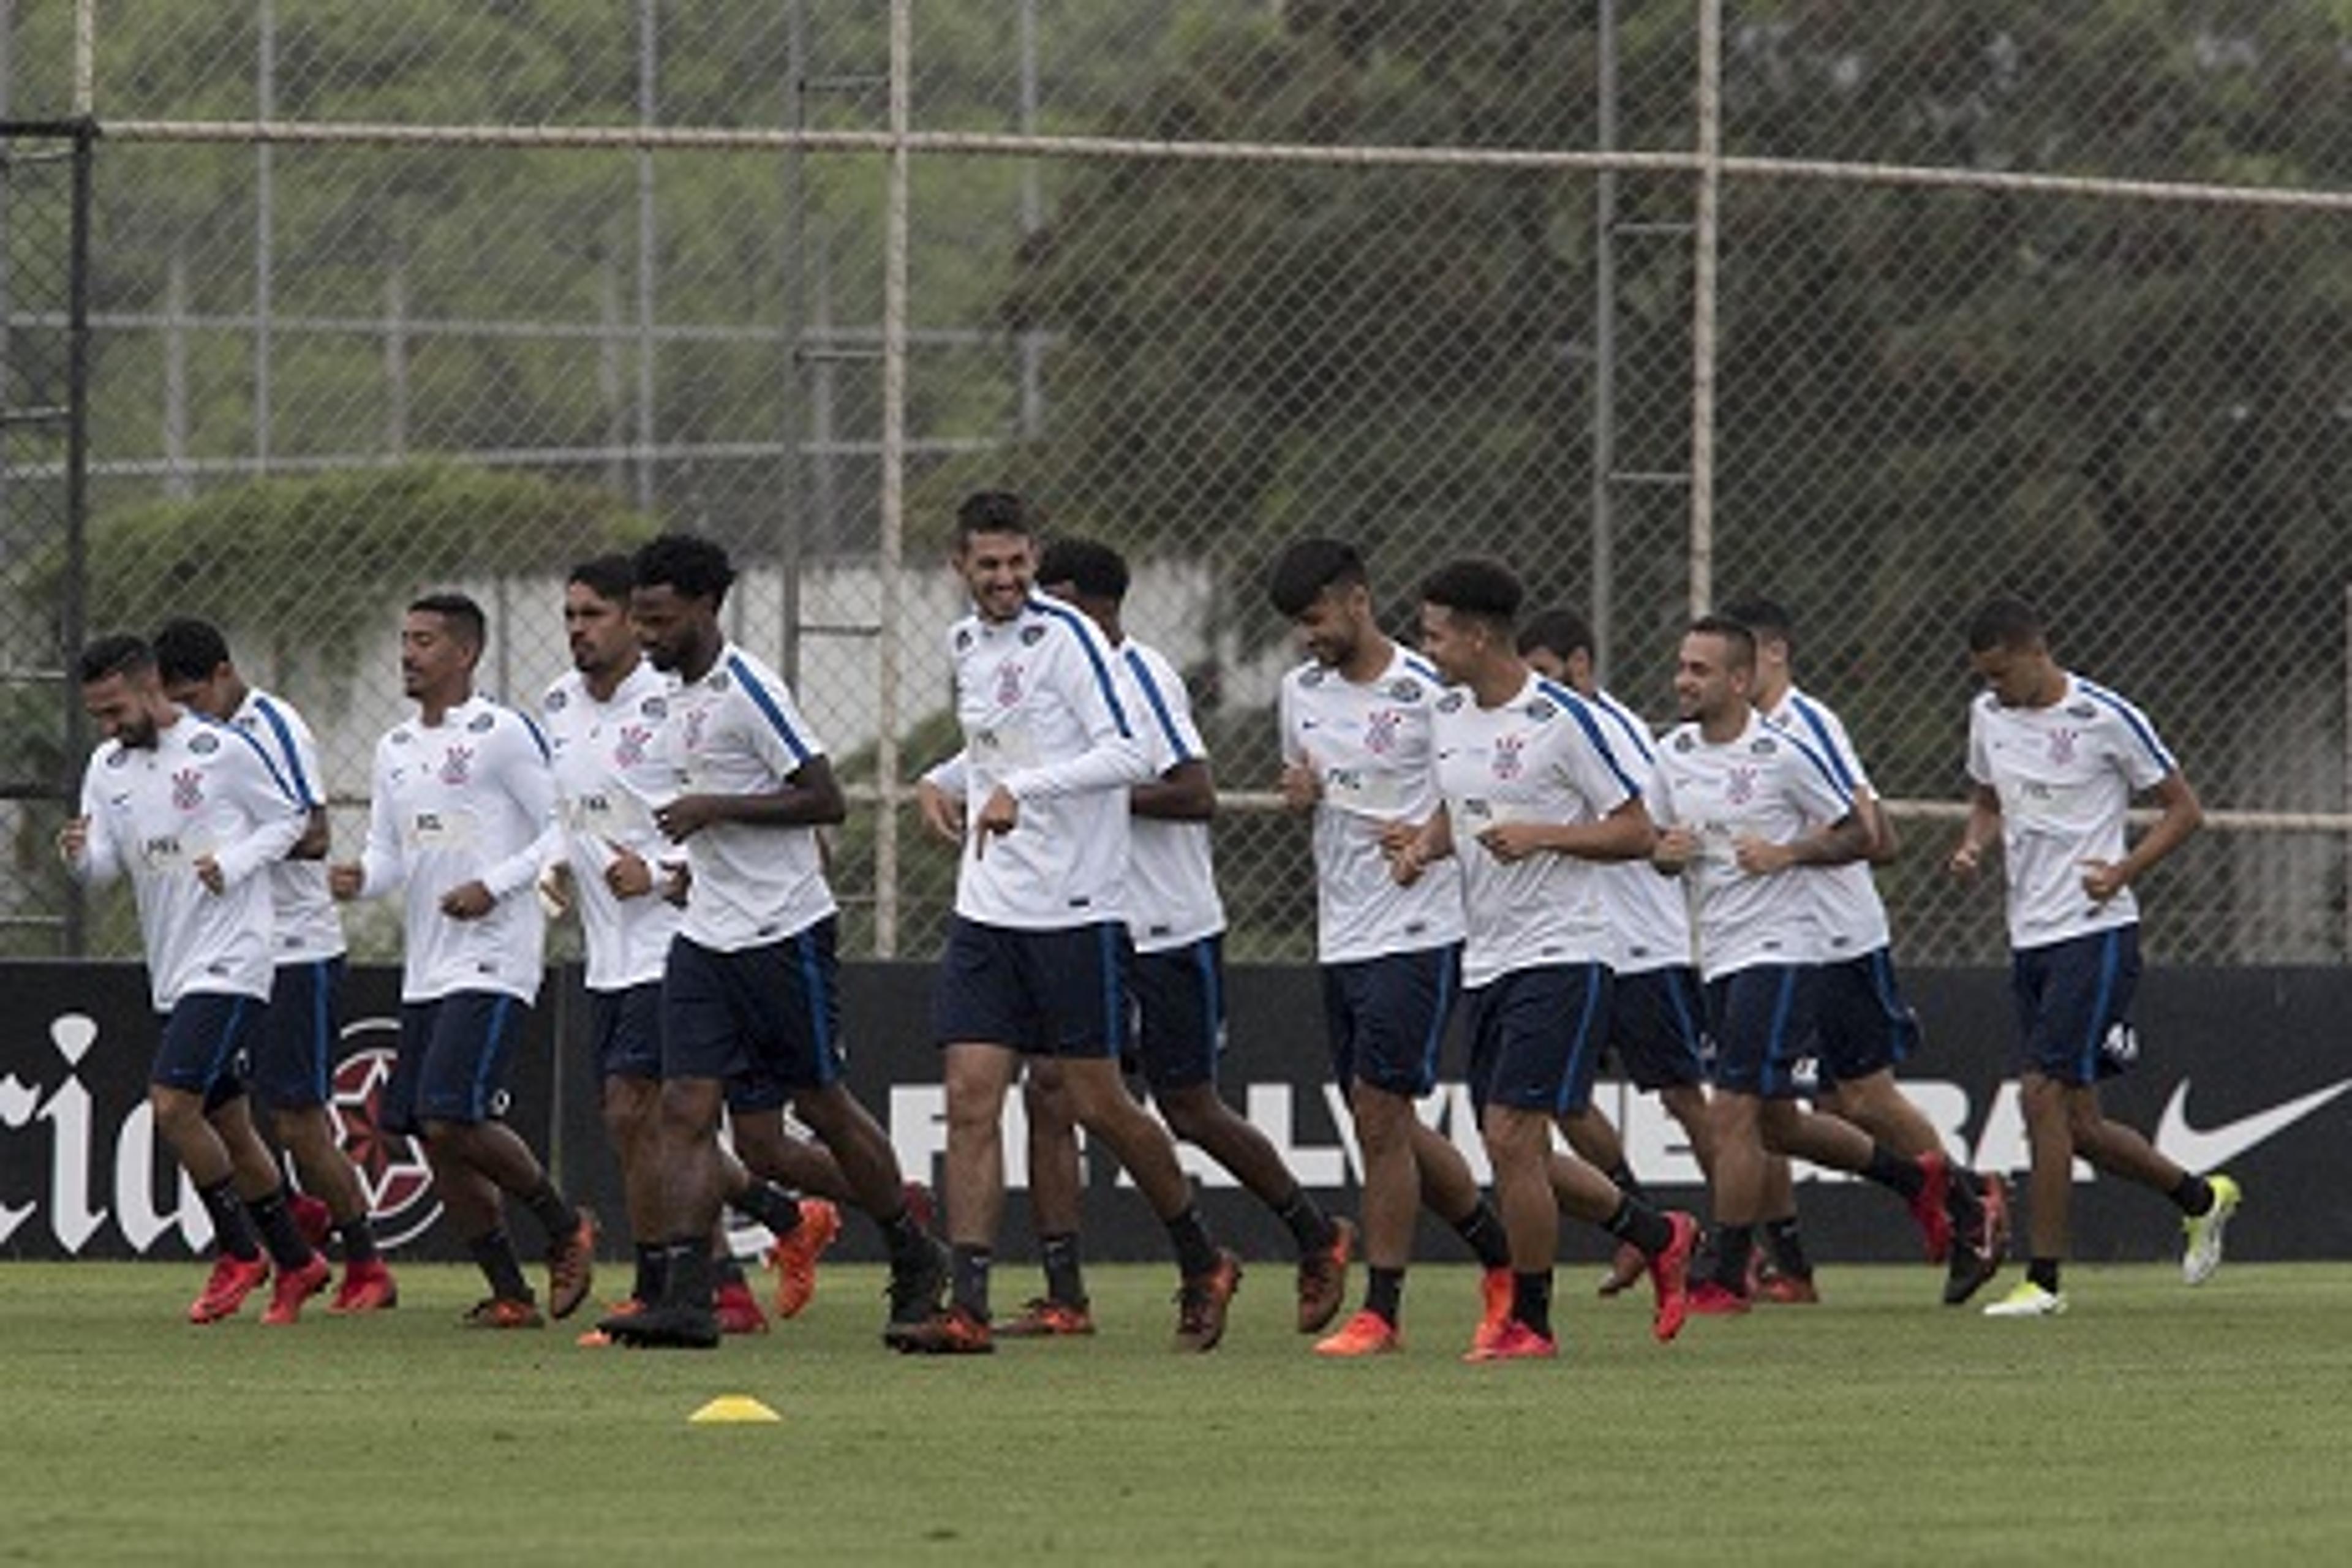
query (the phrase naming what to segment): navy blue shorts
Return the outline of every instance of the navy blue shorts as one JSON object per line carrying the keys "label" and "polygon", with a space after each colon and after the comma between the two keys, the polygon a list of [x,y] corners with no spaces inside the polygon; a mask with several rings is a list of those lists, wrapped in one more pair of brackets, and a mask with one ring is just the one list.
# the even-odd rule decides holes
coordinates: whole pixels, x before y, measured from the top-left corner
{"label": "navy blue shorts", "polygon": [[1107,921],[1069,928],[1031,931],[988,925],[958,916],[952,919],[936,980],[931,1010],[932,1035],[939,1045],[985,1044],[1052,1058],[1117,1058],[1127,1046],[1128,977],[1132,951],[1123,922]]}
{"label": "navy blue shorts", "polygon": [[1709,982],[1706,988],[1712,1035],[1716,1044],[1715,1083],[1723,1090],[1772,1099],[1795,1099],[1805,1091],[1797,1069],[1803,1049],[1812,1036],[1815,965],[1764,964],[1745,968]]}
{"label": "navy blue shorts", "polygon": [[1856,1080],[1899,1065],[1916,1050],[1922,1035],[1916,1015],[1899,992],[1888,949],[1882,947],[1869,953],[1818,966],[1814,985],[1815,1052],[1821,1085],[1826,1090],[1841,1080]]}
{"label": "navy blue shorts", "polygon": [[381,1093],[379,1120],[387,1131],[409,1136],[420,1135],[426,1121],[474,1124],[503,1117],[509,1099],[505,1081],[506,1065],[530,1011],[529,1004],[504,993],[464,990],[428,1002],[402,1004],[397,1058]]}
{"label": "navy blue shorts", "polygon": [[331,1079],[340,1037],[340,999],[345,969],[345,959],[340,955],[277,965],[269,1002],[249,1053],[248,1079],[256,1098],[272,1109],[304,1109],[326,1105],[331,1098]]}
{"label": "navy blue shorts", "polygon": [[2129,1016],[2141,965],[2136,923],[2045,946],[2015,951],[2012,955],[2011,988],[2025,1068],[2066,1084],[2085,1086],[2123,1071],[2137,1056],[2137,1039]]}
{"label": "navy blue shorts", "polygon": [[1545,966],[1511,972],[1467,992],[1471,1048],[1469,1085],[1475,1107],[1482,1113],[1489,1103],[1559,1116],[1588,1108],[1610,1001],[1611,973],[1606,965],[1596,963]]}
{"label": "navy blue shorts", "polygon": [[1434,1088],[1440,1049],[1458,987],[1460,946],[1450,945],[1323,966],[1320,971],[1328,1035],[1335,1080],[1343,1086],[1359,1080],[1387,1092],[1418,1098]]}
{"label": "navy blue shorts", "polygon": [[845,1059],[841,1039],[835,917],[828,916],[781,941],[731,952],[715,951],[679,936],[672,941],[661,989],[661,1079],[717,1080],[726,1085],[728,1104],[739,1110],[773,1109],[800,1090],[826,1088],[842,1079]]}
{"label": "navy blue shorts", "polygon": [[1706,1055],[1711,1046],[1706,1032],[1705,1003],[1695,970],[1686,965],[1675,965],[1613,977],[1609,1016],[1609,1043],[1624,1072],[1637,1089],[1650,1093],[1675,1086],[1703,1084],[1706,1079]]}
{"label": "navy blue shorts", "polygon": [[1225,994],[1221,935],[1213,934],[1183,947],[1135,955],[1130,977],[1137,1016],[1136,1049],[1146,1083],[1156,1092],[1214,1083],[1226,1034]]}
{"label": "navy blue shorts", "polygon": [[150,1080],[154,1085],[205,1096],[207,1110],[236,1098],[241,1090],[237,1077],[242,1057],[250,1047],[267,1004],[257,998],[237,994],[184,993],[163,1019],[161,1039],[151,1068]]}
{"label": "navy blue shorts", "polygon": [[616,991],[590,991],[592,1047],[600,1079],[620,1078],[658,1082],[662,1073],[662,982],[650,981]]}

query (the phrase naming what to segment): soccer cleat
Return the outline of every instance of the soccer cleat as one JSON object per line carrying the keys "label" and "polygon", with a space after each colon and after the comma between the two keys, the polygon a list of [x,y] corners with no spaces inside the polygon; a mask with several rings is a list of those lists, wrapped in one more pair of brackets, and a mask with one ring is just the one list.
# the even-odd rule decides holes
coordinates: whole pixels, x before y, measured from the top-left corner
{"label": "soccer cleat", "polygon": [[1908,1210],[1921,1231],[1928,1262],[1945,1261],[1952,1244],[1952,1226],[1947,1206],[1951,1173],[1948,1159],[1940,1151],[1931,1151],[1917,1157],[1915,1163],[1924,1177],[1920,1193],[1907,1200]]}
{"label": "soccer cleat", "polygon": [[1356,1226],[1349,1219],[1335,1216],[1331,1221],[1332,1238],[1328,1246],[1300,1257],[1297,1265],[1297,1329],[1300,1333],[1317,1333],[1328,1326],[1345,1302],[1348,1268],[1357,1237]]}
{"label": "soccer cleat", "polygon": [[1466,1363],[1484,1363],[1518,1359],[1554,1359],[1559,1352],[1555,1338],[1538,1332],[1516,1318],[1507,1319],[1501,1329],[1486,1345],[1472,1347],[1462,1358]]}
{"label": "soccer cleat", "polygon": [[352,1315],[390,1310],[398,1304],[397,1286],[388,1267],[379,1258],[346,1264],[343,1279],[327,1310],[335,1315]]}
{"label": "soccer cleat", "polygon": [[269,1279],[270,1268],[267,1256],[257,1255],[250,1260],[240,1260],[225,1254],[218,1258],[199,1297],[191,1304],[186,1316],[192,1323],[206,1324],[235,1316],[247,1296]]}
{"label": "soccer cleat", "polygon": [[494,1297],[478,1302],[459,1319],[462,1327],[488,1330],[538,1329],[544,1326],[545,1321],[533,1300]]}
{"label": "soccer cleat", "polygon": [[[602,1327],[593,1327],[577,1336],[575,1343],[583,1348],[596,1348],[608,1347],[619,1342]],[[631,1315],[644,1311],[645,1304],[635,1297],[624,1299],[614,1305],[606,1317]]]}
{"label": "soccer cleat", "polygon": [[1622,1243],[1613,1255],[1610,1268],[1598,1287],[1597,1294],[1604,1298],[1616,1297],[1640,1280],[1648,1268],[1648,1260],[1639,1248],[1629,1242]]}
{"label": "soccer cleat", "polygon": [[1471,1350],[1475,1351],[1491,1344],[1510,1317],[1514,1298],[1512,1276],[1507,1267],[1484,1270],[1481,1277],[1482,1317],[1471,1341]]}
{"label": "soccer cleat", "polygon": [[284,1326],[298,1323],[303,1303],[324,1289],[332,1271],[326,1258],[314,1251],[301,1267],[289,1272],[280,1269],[274,1283],[271,1300],[260,1320],[265,1325]]}
{"label": "soccer cleat", "polygon": [[940,1298],[949,1279],[950,1256],[945,1245],[928,1237],[925,1241],[925,1261],[910,1266],[894,1265],[887,1288],[888,1313],[883,1337],[885,1344],[902,1351],[919,1348],[901,1342],[907,1334],[928,1326],[940,1310]]}
{"label": "soccer cleat", "polygon": [[1230,1302],[1244,1276],[1240,1257],[1230,1249],[1220,1247],[1217,1265],[1210,1271],[1183,1279],[1175,1299],[1180,1309],[1172,1346],[1179,1352],[1203,1352],[1215,1349],[1223,1337]]}
{"label": "soccer cleat", "polygon": [[1969,1236],[1955,1238],[1942,1301],[1948,1305],[1963,1305],[2000,1271],[2005,1258],[2010,1235],[2007,1185],[1998,1174],[1984,1173],[1977,1194],[1977,1205]]}
{"label": "soccer cleat", "polygon": [[1750,1310],[1750,1297],[1724,1286],[1718,1279],[1708,1279],[1689,1289],[1685,1314],[1702,1316],[1724,1316],[1743,1314]]}
{"label": "soccer cleat", "polygon": [[[1337,1331],[1318,1342],[1313,1348],[1314,1353],[1325,1357],[1349,1358],[1394,1353],[1404,1349],[1401,1332],[1394,1323],[1369,1309],[1358,1311]],[[1474,1343],[1471,1352],[1475,1354],[1478,1347]]]}
{"label": "soccer cleat", "polygon": [[551,1244],[548,1257],[549,1313],[559,1321],[572,1315],[586,1299],[593,1280],[594,1249],[598,1233],[595,1215],[583,1206],[574,1228],[566,1236]]}
{"label": "soccer cleat", "polygon": [[775,1274],[774,1308],[779,1318],[789,1320],[798,1315],[814,1297],[817,1262],[838,1235],[842,1225],[837,1206],[822,1198],[803,1198],[799,1201],[800,1223],[780,1237],[762,1256],[762,1263]]}
{"label": "soccer cleat", "polygon": [[1087,1302],[1066,1302],[1041,1297],[1029,1300],[1016,1317],[993,1321],[991,1332],[996,1337],[1011,1339],[1031,1339],[1092,1336],[1096,1331]]}
{"label": "soccer cleat", "polygon": [[1812,1276],[1789,1274],[1773,1271],[1758,1279],[1751,1293],[1751,1301],[1783,1305],[1817,1304],[1821,1299]]}
{"label": "soccer cleat", "polygon": [[2223,1261],[2224,1228],[2243,1200],[2242,1190],[2233,1178],[2218,1173],[2207,1178],[2212,1195],[2212,1205],[2205,1215],[2183,1217],[2184,1247],[2182,1271],[2184,1281],[2193,1287],[2210,1278]]}
{"label": "soccer cleat", "polygon": [[2047,1290],[2031,1279],[2019,1281],[2005,1296],[1983,1308],[1983,1315],[1993,1318],[2027,1318],[2061,1316],[2067,1310],[2067,1302],[2063,1291]]}
{"label": "soccer cleat", "polygon": [[936,1230],[937,1206],[935,1196],[928,1185],[917,1180],[907,1180],[902,1184],[901,1195],[906,1212],[917,1228],[930,1235]]}
{"label": "soccer cleat", "polygon": [[714,1291],[713,1310],[721,1332],[728,1335],[762,1334],[770,1331],[768,1320],[749,1285],[741,1280],[731,1280],[719,1285]]}
{"label": "soccer cleat", "polygon": [[1694,1216],[1682,1211],[1670,1211],[1665,1216],[1672,1231],[1668,1245],[1645,1263],[1654,1287],[1654,1338],[1660,1343],[1671,1342],[1680,1332],[1689,1310],[1688,1271],[1701,1229]]}
{"label": "soccer cleat", "polygon": [[718,1316],[709,1306],[693,1303],[665,1303],[625,1314],[607,1315],[596,1326],[619,1344],[637,1348],[714,1350],[721,1341],[721,1325]]}
{"label": "soccer cleat", "polygon": [[990,1323],[960,1306],[952,1306],[934,1310],[922,1321],[902,1325],[895,1322],[886,1333],[886,1342],[904,1353],[929,1354],[992,1354],[994,1348]]}
{"label": "soccer cleat", "polygon": [[321,1250],[333,1227],[332,1212],[325,1203],[309,1194],[296,1192],[288,1194],[287,1209],[299,1235],[314,1251]]}

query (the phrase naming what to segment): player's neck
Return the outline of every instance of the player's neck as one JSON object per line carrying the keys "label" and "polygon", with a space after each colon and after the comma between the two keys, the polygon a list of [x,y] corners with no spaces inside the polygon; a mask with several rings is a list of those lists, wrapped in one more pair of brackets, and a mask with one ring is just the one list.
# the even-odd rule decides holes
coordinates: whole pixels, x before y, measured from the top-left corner
{"label": "player's neck", "polygon": [[614,695],[634,673],[638,664],[638,658],[631,657],[625,662],[596,672],[582,671],[583,686],[593,700],[600,704],[609,702]]}
{"label": "player's neck", "polygon": [[1384,635],[1375,632],[1358,642],[1351,655],[1339,666],[1339,674],[1351,684],[1363,685],[1376,680],[1389,668],[1395,657],[1395,644]]}
{"label": "player's neck", "polygon": [[1698,721],[1702,739],[1709,744],[1721,745],[1736,741],[1748,728],[1752,719],[1753,710],[1745,704],[1733,706],[1715,714],[1702,714]]}
{"label": "player's neck", "polygon": [[470,700],[473,694],[469,686],[457,689],[454,692],[441,692],[419,696],[420,721],[425,728],[437,728],[443,723],[448,712]]}
{"label": "player's neck", "polygon": [[1480,710],[1492,710],[1508,703],[1524,689],[1528,682],[1528,666],[1517,658],[1496,659],[1480,668],[1465,682]]}
{"label": "player's neck", "polygon": [[1759,711],[1769,715],[1783,703],[1793,688],[1793,680],[1788,674],[1781,673],[1761,679],[1753,697],[1753,705]]}
{"label": "player's neck", "polygon": [[698,640],[686,652],[679,661],[677,674],[682,683],[691,685],[703,679],[718,663],[725,648],[725,638],[714,627],[710,636]]}

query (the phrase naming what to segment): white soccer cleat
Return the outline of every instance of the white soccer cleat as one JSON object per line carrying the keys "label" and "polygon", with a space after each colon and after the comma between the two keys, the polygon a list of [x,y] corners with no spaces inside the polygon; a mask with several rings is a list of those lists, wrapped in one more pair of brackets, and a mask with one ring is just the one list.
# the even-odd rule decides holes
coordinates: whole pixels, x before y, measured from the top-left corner
{"label": "white soccer cleat", "polygon": [[2182,1273],[2185,1283],[2193,1286],[2202,1283],[2217,1270],[2223,1259],[2225,1226],[2242,1201],[2242,1190],[2233,1179],[2219,1173],[2208,1178],[2214,1202],[2206,1215],[2183,1217],[2184,1245]]}
{"label": "white soccer cleat", "polygon": [[2067,1302],[2063,1291],[2049,1291],[2029,1279],[2021,1281],[2005,1295],[1983,1309],[1984,1315],[1992,1318],[2019,1318],[2053,1317],[2063,1314],[2067,1309]]}

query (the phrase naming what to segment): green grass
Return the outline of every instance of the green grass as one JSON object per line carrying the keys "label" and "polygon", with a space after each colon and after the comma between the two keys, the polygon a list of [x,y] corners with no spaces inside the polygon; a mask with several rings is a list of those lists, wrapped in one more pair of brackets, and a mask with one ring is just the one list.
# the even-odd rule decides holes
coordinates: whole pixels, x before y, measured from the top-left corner
{"label": "green grass", "polygon": [[[177,1321],[199,1278],[193,1265],[0,1265],[0,1562],[353,1560],[591,1563],[768,1560],[1430,1563],[1691,1558],[1732,1563],[2274,1562],[2344,1550],[2352,1530],[2344,1470],[2352,1370],[2343,1322],[2352,1266],[2234,1266],[2193,1291],[2168,1267],[2070,1269],[2068,1318],[2008,1323],[1938,1308],[1928,1268],[1828,1268],[1824,1305],[1695,1322],[1675,1347],[1650,1344],[1643,1306],[1592,1300],[1588,1266],[1562,1269],[1562,1361],[1473,1368],[1455,1360],[1474,1317],[1474,1279],[1459,1266],[1415,1270],[1405,1356],[1359,1363],[1321,1363],[1291,1330],[1287,1269],[1260,1264],[1240,1297],[1226,1348],[1205,1359],[1171,1355],[1165,1270],[1097,1268],[1097,1340],[1003,1346],[993,1359],[902,1360],[879,1347],[879,1270],[831,1268],[803,1319],[708,1354],[580,1351],[569,1324],[539,1333],[465,1333],[452,1321],[478,1290],[467,1271],[409,1266],[396,1313],[264,1331],[253,1318],[200,1330]],[[726,1394],[755,1395],[782,1415],[775,1426],[689,1426],[691,1410]],[[1032,1288],[1025,1268],[999,1280],[1008,1300]]]}

